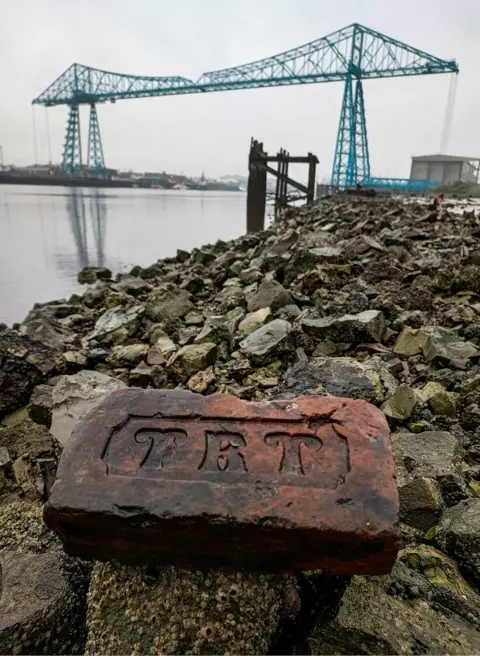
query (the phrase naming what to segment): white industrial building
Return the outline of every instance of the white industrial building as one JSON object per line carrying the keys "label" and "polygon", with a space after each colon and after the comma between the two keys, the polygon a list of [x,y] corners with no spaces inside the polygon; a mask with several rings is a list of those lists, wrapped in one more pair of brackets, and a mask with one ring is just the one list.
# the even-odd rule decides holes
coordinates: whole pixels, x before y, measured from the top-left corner
{"label": "white industrial building", "polygon": [[443,184],[452,184],[458,181],[470,183],[474,183],[478,182],[479,174],[480,158],[464,157],[438,154],[438,155],[417,156],[412,158],[410,179],[423,180]]}

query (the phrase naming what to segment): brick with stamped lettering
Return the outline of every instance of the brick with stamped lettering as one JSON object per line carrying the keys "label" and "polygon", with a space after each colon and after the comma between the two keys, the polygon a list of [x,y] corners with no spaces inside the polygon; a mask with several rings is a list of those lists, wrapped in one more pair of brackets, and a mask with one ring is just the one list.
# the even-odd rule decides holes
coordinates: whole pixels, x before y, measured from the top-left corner
{"label": "brick with stamped lettering", "polygon": [[186,391],[141,390],[132,388],[114,391],[79,423],[65,448],[44,516],[47,525],[59,534],[68,553],[85,558],[119,561],[128,564],[172,564],[199,569],[213,567],[289,572],[320,568],[343,574],[382,574],[390,571],[397,554],[398,497],[388,427],[382,412],[362,400],[312,396],[293,400],[255,403],[220,394],[206,397]]}

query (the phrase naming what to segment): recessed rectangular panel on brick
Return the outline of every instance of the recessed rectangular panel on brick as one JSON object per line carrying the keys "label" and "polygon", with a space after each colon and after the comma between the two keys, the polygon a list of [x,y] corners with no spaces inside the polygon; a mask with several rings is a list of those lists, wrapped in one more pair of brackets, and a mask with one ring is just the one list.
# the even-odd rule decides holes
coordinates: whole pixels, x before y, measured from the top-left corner
{"label": "recessed rectangular panel on brick", "polygon": [[397,551],[398,496],[387,424],[380,410],[363,401],[328,397],[304,397],[288,401],[249,403],[227,395],[204,396],[182,391],[124,389],[115,391],[79,423],[64,450],[54,486],[44,514],[46,523],[59,534],[67,552],[86,558],[144,564],[170,563],[193,568],[232,567],[286,572],[322,568],[345,574],[358,573],[381,574],[391,570]]}

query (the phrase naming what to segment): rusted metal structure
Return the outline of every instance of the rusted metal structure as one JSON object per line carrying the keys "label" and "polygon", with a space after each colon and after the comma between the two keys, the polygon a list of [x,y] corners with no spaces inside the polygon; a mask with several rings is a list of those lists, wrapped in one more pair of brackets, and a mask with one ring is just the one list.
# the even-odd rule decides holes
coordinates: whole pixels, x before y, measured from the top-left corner
{"label": "rusted metal structure", "polygon": [[[308,203],[313,202],[315,195],[315,184],[316,166],[318,162],[318,158],[310,152],[305,156],[292,156],[282,148],[276,155],[271,156],[263,150],[263,144],[252,138],[249,156],[249,176],[247,190],[247,233],[263,231],[265,222],[265,209],[267,197],[267,172],[276,177],[276,188],[274,196],[275,219],[293,201],[304,200]],[[306,186],[291,178],[288,171],[290,163],[299,164],[308,164],[308,178]],[[268,164],[278,163],[277,170]]]}

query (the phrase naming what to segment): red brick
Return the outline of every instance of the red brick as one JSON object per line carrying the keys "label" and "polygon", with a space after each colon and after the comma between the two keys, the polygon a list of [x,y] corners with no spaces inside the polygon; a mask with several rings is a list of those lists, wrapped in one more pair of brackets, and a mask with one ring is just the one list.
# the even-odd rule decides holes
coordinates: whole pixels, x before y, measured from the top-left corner
{"label": "red brick", "polygon": [[249,403],[227,395],[202,396],[187,392],[129,389],[115,390],[78,425],[64,450],[51,496],[45,508],[45,522],[60,535],[68,552],[82,557],[142,564],[167,562],[188,567],[238,567],[262,570],[292,571],[319,568],[345,574],[358,573],[381,574],[389,571],[396,557],[398,500],[388,428],[382,412],[364,401],[326,397],[303,397],[292,401]]}

